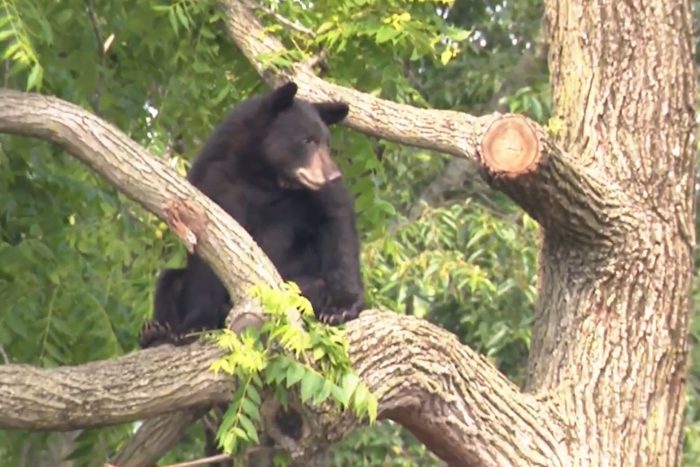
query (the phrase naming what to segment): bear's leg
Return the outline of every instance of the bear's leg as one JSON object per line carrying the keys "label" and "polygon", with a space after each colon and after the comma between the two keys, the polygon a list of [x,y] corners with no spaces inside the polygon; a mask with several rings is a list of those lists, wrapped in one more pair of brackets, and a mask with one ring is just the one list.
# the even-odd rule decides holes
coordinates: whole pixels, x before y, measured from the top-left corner
{"label": "bear's leg", "polygon": [[328,297],[320,302],[327,302],[320,310],[316,310],[318,319],[326,323],[336,325],[355,319],[364,308],[364,290],[360,270],[360,241],[356,230],[353,199],[340,180],[335,180],[318,192],[318,201],[323,213],[323,220],[318,227],[318,254],[321,259],[321,276],[326,286],[323,293]]}
{"label": "bear's leg", "polygon": [[180,308],[182,315],[182,320],[173,328],[178,335],[183,335],[189,332],[217,329],[222,328],[230,303],[228,293],[212,269],[200,258],[194,255],[189,256],[187,270],[181,297]]}
{"label": "bear's leg", "polygon": [[153,320],[146,322],[142,328],[139,338],[139,344],[142,349],[166,343],[176,343],[177,339],[172,329],[181,320],[179,304],[185,276],[185,268],[179,269],[164,269],[159,276],[154,298]]}

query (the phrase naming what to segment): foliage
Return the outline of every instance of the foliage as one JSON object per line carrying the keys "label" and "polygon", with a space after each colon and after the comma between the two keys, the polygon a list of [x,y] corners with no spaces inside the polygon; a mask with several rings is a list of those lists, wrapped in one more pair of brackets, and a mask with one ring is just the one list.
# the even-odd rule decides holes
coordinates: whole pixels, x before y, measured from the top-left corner
{"label": "foliage", "polygon": [[[352,408],[359,418],[367,417],[372,423],[377,417],[377,401],[353,371],[349,360],[347,343],[338,329],[321,325],[316,321],[309,301],[302,296],[297,284],[288,281],[282,291],[263,286],[253,287],[252,294],[268,313],[268,319],[259,330],[248,328],[240,337],[228,329],[216,333],[217,344],[229,353],[213,363],[211,369],[237,376],[239,384],[221,424],[217,435],[225,452],[234,454],[247,443],[259,443],[256,425],[260,422],[261,393],[263,386],[272,392],[285,409],[289,406],[289,390],[297,389],[301,403],[320,404],[329,399],[342,409]],[[288,310],[301,310],[303,328],[289,320]],[[287,353],[272,352],[275,344],[279,345]]]}
{"label": "foliage", "polygon": [[406,223],[396,229],[393,235],[366,243],[363,259],[374,302],[393,310],[404,310],[418,316],[425,317],[455,332],[466,343],[490,357],[517,380],[525,366],[530,336],[530,313],[521,309],[533,303],[535,295],[534,281],[536,262],[535,240],[536,226],[534,221],[516,211],[493,211],[490,216],[484,213],[483,206],[476,210],[469,201],[439,209],[425,208],[415,221]]}
{"label": "foliage", "polygon": [[[30,70],[27,76],[26,90],[40,89],[43,76],[43,68],[31,43],[28,24],[21,20],[18,7],[14,0],[3,0],[0,4],[0,44],[4,43],[3,52],[1,57],[3,61],[8,60],[12,65],[7,72],[10,76],[25,68]],[[21,4],[21,7],[32,11],[32,17],[36,17],[39,13],[31,3]]]}
{"label": "foliage", "polygon": [[392,467],[413,467],[418,465],[422,467],[433,467],[444,466],[444,464],[427,451],[426,447],[417,441],[413,436],[399,425],[391,421],[386,420],[369,429],[358,430],[343,440],[334,453],[334,466],[346,466],[369,467],[373,466]]}

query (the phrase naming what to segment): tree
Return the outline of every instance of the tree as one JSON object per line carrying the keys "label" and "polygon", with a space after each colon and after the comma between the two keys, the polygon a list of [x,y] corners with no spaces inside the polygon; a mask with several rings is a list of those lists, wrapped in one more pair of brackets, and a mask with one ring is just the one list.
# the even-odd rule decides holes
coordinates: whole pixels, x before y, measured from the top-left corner
{"label": "tree", "polygon": [[[451,465],[679,465],[688,343],[687,338],[694,244],[695,108],[691,7],[688,1],[653,0],[642,6],[611,2],[544,2],[554,116],[546,129],[523,116],[494,114],[477,117],[454,111],[425,110],[385,100],[320,79],[305,61],[271,72],[260,63],[260,55],[284,56],[284,46],[264,29],[245,0],[221,1],[227,32],[257,72],[270,84],[293,77],[303,96],[312,100],[343,99],[353,104],[347,125],[356,131],[408,145],[433,149],[473,161],[491,186],[503,192],[541,225],[538,287],[526,383],[520,391],[488,362],[443,330],[420,319],[372,310],[346,327],[354,366],[379,400],[379,415],[407,426],[434,453]],[[0,366],[0,426],[5,428],[72,429],[105,425],[158,416],[146,423],[118,459],[143,462],[158,458],[207,404],[225,402],[235,382],[209,372],[208,363],[220,352],[212,346],[197,345],[185,348],[147,350],[115,359],[65,368],[41,369],[13,364]],[[235,298],[246,303],[245,286],[259,282],[279,287],[277,274],[237,224],[129,138],[94,115],[58,99],[6,90],[0,92],[0,131],[38,137],[60,144],[150,211],[165,220],[216,269]],[[319,446],[342,437],[358,424],[350,414],[328,418],[304,406],[304,421],[316,428],[294,447],[298,458],[312,457]],[[131,449],[155,431],[160,437],[139,452]],[[253,251],[256,263],[233,260]],[[138,173],[153,174],[147,181],[139,180]]]}

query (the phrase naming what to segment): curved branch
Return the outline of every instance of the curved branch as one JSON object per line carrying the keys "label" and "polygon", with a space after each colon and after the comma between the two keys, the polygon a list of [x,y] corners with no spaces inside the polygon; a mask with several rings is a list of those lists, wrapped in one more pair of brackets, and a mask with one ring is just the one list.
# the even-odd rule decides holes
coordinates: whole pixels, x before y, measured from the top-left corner
{"label": "curved branch", "polygon": [[531,395],[522,393],[484,357],[459,343],[454,335],[419,318],[388,313],[363,314],[361,321],[349,323],[347,335],[349,341],[353,366],[380,401],[380,414],[405,426],[433,452],[451,465],[549,465],[567,465],[568,455],[564,444],[565,436],[559,417]]}
{"label": "curved branch", "polygon": [[[483,358],[461,345],[448,333],[422,320],[388,313],[367,312],[347,325],[353,365],[379,399],[381,415],[402,422],[443,459],[463,465],[465,460],[478,465],[537,464],[541,458],[564,459],[562,428],[544,404],[520,392]],[[0,366],[0,424],[1,428],[71,429],[106,425],[157,416],[143,425],[153,427],[152,434],[170,420],[177,424],[157,448],[151,445],[149,454],[138,453],[155,460],[204,407],[227,400],[234,383],[210,372],[209,363],[221,353],[210,345],[196,344],[190,347],[147,349],[115,360],[42,371],[25,365]],[[245,299],[244,285],[260,281],[275,285],[279,279],[272,265],[237,223],[173,171],[111,125],[75,106],[55,98],[0,90],[0,131],[35,136],[61,144],[146,209],[167,220],[187,243],[213,264],[232,292]],[[317,429],[307,430],[316,441],[303,446],[321,445],[338,439],[359,424],[350,413],[323,418],[304,407],[304,419],[313,419]],[[244,299],[242,318],[247,320],[255,305]],[[182,409],[193,411],[165,417],[161,414]],[[143,464],[126,455],[125,465]]]}
{"label": "curved branch", "polygon": [[469,133],[468,129],[486,125],[494,117],[488,116],[479,118],[463,113],[454,111],[421,109],[374,97],[368,94],[327,82],[316,76],[307,64],[297,64],[290,70],[281,70],[276,74],[269,73],[260,58],[285,52],[285,48],[279,40],[267,34],[262,24],[253,12],[255,6],[244,0],[222,0],[220,4],[226,17],[226,25],[230,36],[251,63],[268,84],[276,85],[290,79],[299,84],[298,96],[314,101],[334,99],[352,103],[346,125],[361,132],[410,145],[437,150],[461,157],[475,158],[476,131]]}
{"label": "curved branch", "polygon": [[40,138],[61,145],[133,200],[158,217],[165,220],[191,251],[195,251],[210,264],[236,302],[244,303],[249,300],[247,293],[250,286],[261,282],[277,288],[282,281],[273,265],[247,232],[220,207],[187,182],[172,168],[155,157],[114,126],[73,104],[57,98],[5,89],[0,89],[0,132],[11,133]]}
{"label": "curved branch", "polygon": [[[393,313],[369,310],[346,326],[353,365],[379,401],[379,418],[390,418],[406,426],[438,456],[453,465],[543,465],[567,465],[564,430],[555,414],[532,396],[522,393],[484,358],[459,343],[453,335],[423,320]],[[104,426],[133,421],[183,409],[197,409],[229,400],[235,385],[230,379],[215,375],[208,367],[222,352],[211,344],[195,344],[185,347],[164,346],[140,351],[115,359],[52,369],[39,369],[26,365],[0,365],[0,429],[64,430]],[[312,443],[337,441],[361,423],[349,412],[328,417],[314,417],[315,430],[308,434]]]}
{"label": "curved branch", "polygon": [[[522,116],[503,116],[497,113],[478,117],[455,111],[422,109],[397,103],[328,82],[316,76],[308,65],[300,62],[291,68],[273,73],[266,68],[261,58],[285,52],[284,44],[266,32],[247,0],[219,0],[225,15],[228,33],[263,79],[273,86],[291,78],[300,85],[299,95],[312,101],[339,100],[352,103],[346,125],[361,132],[405,144],[439,151],[471,160],[479,166],[493,187],[504,192],[547,229],[585,245],[608,245],[617,243],[625,234],[635,231],[644,220],[637,215],[627,194],[602,173],[579,163],[566,155],[537,123]],[[482,143],[501,127],[503,118],[512,126],[516,126],[526,139],[535,140],[537,148],[529,161],[518,160],[516,151],[502,154],[503,159],[497,160],[484,153]],[[521,143],[523,139],[507,141],[508,135],[499,133],[495,135],[504,145]]]}
{"label": "curved branch", "polygon": [[[250,304],[247,292],[250,286],[261,283],[276,287],[281,285],[281,278],[267,257],[244,229],[217,205],[191,185],[172,169],[113,126],[75,105],[56,98],[4,89],[0,89],[0,132],[37,137],[61,145],[109,181],[123,193],[166,222],[191,251],[197,251],[212,267],[240,308],[245,310]],[[188,411],[163,418],[146,421],[139,431],[140,437],[133,438],[119,455],[119,459],[138,459],[134,464],[143,465],[156,460],[165,453],[196,418],[193,412]],[[170,432],[144,444],[143,437],[165,425]],[[248,322],[248,315],[236,316],[232,314],[226,322],[235,329],[239,321]],[[151,459],[141,463],[140,459]]]}

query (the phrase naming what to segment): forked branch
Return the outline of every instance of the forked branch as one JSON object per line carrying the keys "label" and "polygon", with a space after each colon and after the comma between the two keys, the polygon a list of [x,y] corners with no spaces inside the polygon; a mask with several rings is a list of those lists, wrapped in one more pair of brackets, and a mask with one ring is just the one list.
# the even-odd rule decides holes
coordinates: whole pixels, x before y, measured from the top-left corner
{"label": "forked branch", "polygon": [[[492,186],[503,191],[547,229],[589,246],[614,244],[628,232],[632,232],[644,221],[638,217],[626,193],[595,168],[581,165],[559,148],[540,125],[523,116],[504,116],[497,113],[478,117],[456,111],[423,109],[378,98],[369,94],[334,84],[316,76],[308,64],[298,63],[290,68],[273,71],[265,66],[265,57],[285,53],[285,47],[278,39],[268,34],[263,25],[253,12],[254,7],[246,0],[220,0],[229,35],[262,77],[272,86],[291,79],[300,85],[299,96],[314,101],[341,100],[352,104],[346,125],[363,133],[401,143],[447,153],[476,163]],[[517,147],[528,140],[528,160],[519,159],[521,150],[507,152],[506,147]],[[489,139],[494,143],[490,147],[501,154],[484,152],[483,142]]]}
{"label": "forked branch", "polygon": [[[541,459],[566,460],[562,427],[553,413],[530,395],[522,394],[486,360],[465,347],[446,331],[419,319],[389,313],[369,311],[347,325],[352,364],[378,398],[380,414],[404,424],[442,458],[453,464],[470,465],[538,464]],[[207,366],[220,352],[209,345],[196,344],[186,348],[159,348],[136,352],[118,359],[72,367],[41,370],[25,365],[0,365],[0,428],[49,429],[72,429],[120,423],[156,416],[150,427],[167,420],[180,424],[161,445],[120,457],[125,465],[144,465],[160,457],[182,428],[195,419],[194,415],[175,417],[162,415],[178,409],[198,411],[210,404],[227,400],[235,383],[213,374]],[[158,216],[169,221],[185,241],[213,265],[233,295],[247,299],[245,285],[257,282],[278,285],[279,277],[267,258],[238,224],[181,177],[117,129],[80,108],[59,99],[5,90],[0,92],[0,132],[31,136],[58,143],[109,180],[115,187]],[[316,429],[310,434],[318,444],[339,439],[359,424],[350,413],[314,418]],[[312,409],[305,408],[304,417],[315,417]]]}
{"label": "forked branch", "polygon": [[[534,397],[522,393],[485,359],[459,343],[454,336],[426,321],[393,313],[368,310],[347,326],[352,362],[359,375],[379,400],[379,417],[395,420],[410,429],[426,446],[451,465],[539,465],[567,465],[568,456],[564,443],[564,430],[556,415]],[[0,365],[0,429],[65,430],[113,425],[166,414],[174,410],[206,408],[209,404],[227,402],[234,388],[234,382],[209,370],[210,362],[222,352],[208,343],[175,348],[165,346],[131,353],[115,359],[52,369],[39,369],[26,365]],[[350,413],[314,418],[314,430],[298,444],[319,446],[338,440],[357,427],[359,421]],[[140,451],[127,460],[122,453],[120,465],[142,465],[158,458],[162,453],[152,451],[148,459]],[[304,417],[315,416],[312,408]]]}

